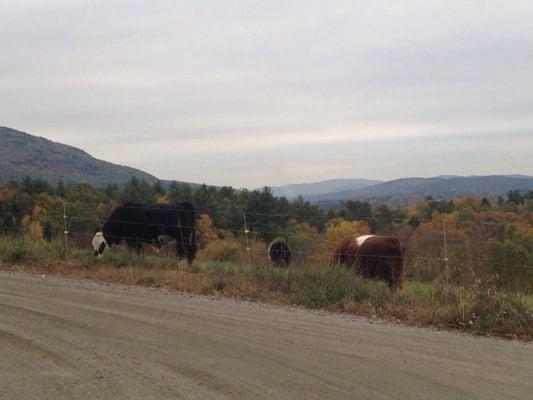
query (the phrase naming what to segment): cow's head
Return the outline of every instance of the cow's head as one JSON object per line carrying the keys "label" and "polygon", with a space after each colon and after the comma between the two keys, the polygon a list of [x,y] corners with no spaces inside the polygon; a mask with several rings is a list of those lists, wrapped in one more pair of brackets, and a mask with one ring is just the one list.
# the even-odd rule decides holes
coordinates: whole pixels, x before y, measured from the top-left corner
{"label": "cow's head", "polygon": [[106,250],[109,246],[105,238],[104,237],[103,232],[99,231],[98,231],[93,238],[91,243],[94,251],[94,256],[99,258],[100,257],[104,254]]}

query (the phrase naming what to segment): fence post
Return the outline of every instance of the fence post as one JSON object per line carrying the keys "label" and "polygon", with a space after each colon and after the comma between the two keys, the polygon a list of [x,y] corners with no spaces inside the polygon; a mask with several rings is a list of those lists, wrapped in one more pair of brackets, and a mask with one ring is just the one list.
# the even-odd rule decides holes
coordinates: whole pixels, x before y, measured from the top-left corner
{"label": "fence post", "polygon": [[443,223],[443,238],[444,252],[444,256],[443,261],[444,259],[445,267],[446,283],[449,283],[450,278],[448,261],[449,261],[447,249],[447,239],[446,226],[446,222],[444,218]]}
{"label": "fence post", "polygon": [[244,233],[246,242],[246,249],[247,251],[249,264],[251,264],[251,259],[249,243],[249,239],[248,237],[249,231],[247,227],[246,215],[244,211],[243,212],[244,229]]}
{"label": "fence post", "polygon": [[63,201],[63,211],[64,229],[64,235],[65,247],[66,251],[68,247],[68,233],[69,235],[68,227],[66,211],[66,204],[64,200]]}

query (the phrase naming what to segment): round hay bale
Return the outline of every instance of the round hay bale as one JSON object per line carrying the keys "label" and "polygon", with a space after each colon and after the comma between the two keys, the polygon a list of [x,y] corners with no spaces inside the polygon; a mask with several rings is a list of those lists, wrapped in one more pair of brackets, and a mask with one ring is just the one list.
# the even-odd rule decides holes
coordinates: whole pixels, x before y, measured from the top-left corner
{"label": "round hay bale", "polygon": [[285,240],[278,238],[271,242],[268,248],[268,258],[272,261],[274,265],[282,267],[287,267],[290,265],[292,256],[291,250]]}

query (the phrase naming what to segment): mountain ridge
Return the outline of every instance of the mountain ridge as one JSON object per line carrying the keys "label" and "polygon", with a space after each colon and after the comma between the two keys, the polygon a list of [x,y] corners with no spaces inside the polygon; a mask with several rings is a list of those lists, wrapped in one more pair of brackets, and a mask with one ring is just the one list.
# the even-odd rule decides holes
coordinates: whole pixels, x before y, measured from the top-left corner
{"label": "mountain ridge", "polygon": [[533,177],[528,176],[504,175],[488,175],[484,176],[449,176],[424,178],[420,177],[402,178],[381,183],[363,188],[332,193],[326,195],[308,196],[306,199],[314,203],[326,206],[340,205],[345,200],[357,200],[375,202],[386,202],[400,204],[413,203],[424,199],[430,196],[436,199],[447,200],[458,197],[474,196],[479,197],[495,197],[501,195],[505,195],[512,190],[526,191],[533,190]]}
{"label": "mountain ridge", "polygon": [[133,176],[152,184],[159,180],[153,175],[135,168],[116,164],[93,157],[84,150],[11,128],[0,126],[0,183],[8,183],[14,180],[19,180],[26,176],[43,179],[53,183],[63,180],[65,183],[84,182],[94,185],[99,186],[109,183],[123,184]]}
{"label": "mountain ridge", "polygon": [[374,185],[383,182],[383,181],[360,178],[356,178],[352,179],[348,178],[342,178],[338,179],[332,179],[306,183],[290,184],[279,186],[275,186],[271,187],[273,194],[279,197],[283,196],[289,199],[294,199],[300,196],[304,197],[310,195],[314,196],[319,195],[324,195],[345,190],[350,190],[362,188]]}
{"label": "mountain ridge", "polygon": [[[454,197],[475,196],[493,197],[506,194],[511,190],[527,191],[533,189],[533,177],[519,174],[502,175],[472,176],[442,175],[428,178],[413,177],[384,181],[360,178],[356,179],[332,179],[306,183],[284,185],[271,187],[273,194],[279,197],[286,197],[291,200],[301,196],[306,200],[325,207],[335,207],[347,200],[361,200],[373,202],[385,202],[401,204],[416,202],[430,196],[436,199],[449,199]],[[0,126],[0,185],[22,179],[26,176],[43,179],[56,184],[60,179],[67,183],[85,182],[97,186],[101,186],[110,183],[123,184],[133,177],[144,180],[151,184],[160,180],[164,186],[168,186],[170,181],[159,179],[153,175],[138,169],[97,159],[81,149],[10,128]],[[180,182],[197,187],[197,183]]]}

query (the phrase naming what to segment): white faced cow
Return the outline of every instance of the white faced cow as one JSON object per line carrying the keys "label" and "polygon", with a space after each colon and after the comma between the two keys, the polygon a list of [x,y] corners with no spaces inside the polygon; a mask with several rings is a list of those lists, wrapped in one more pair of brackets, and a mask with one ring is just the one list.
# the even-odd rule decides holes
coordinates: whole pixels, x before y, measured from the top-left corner
{"label": "white faced cow", "polygon": [[128,203],[118,207],[114,210],[105,223],[102,230],[96,233],[92,241],[92,245],[95,256],[101,257],[105,252],[107,247],[124,242],[132,249],[141,250],[143,243],[151,244],[161,242],[164,238],[175,243],[177,257],[186,259],[190,264],[195,257],[197,248],[195,237],[195,211],[191,203],[185,202],[176,204],[157,204],[145,205]]}

